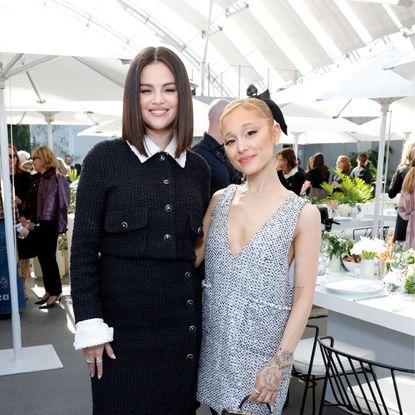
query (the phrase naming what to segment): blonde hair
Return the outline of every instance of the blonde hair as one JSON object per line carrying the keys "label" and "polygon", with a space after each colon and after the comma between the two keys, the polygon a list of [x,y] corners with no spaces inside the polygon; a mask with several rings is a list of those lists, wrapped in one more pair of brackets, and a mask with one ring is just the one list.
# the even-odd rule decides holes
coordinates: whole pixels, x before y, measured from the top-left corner
{"label": "blonde hair", "polygon": [[56,169],[58,166],[58,161],[56,156],[50,148],[43,146],[34,149],[32,155],[32,159],[34,158],[38,158],[43,162],[45,169],[54,168]]}
{"label": "blonde hair", "polygon": [[344,155],[340,155],[338,158],[338,162],[339,160],[341,161],[346,165],[345,170],[348,174],[351,170],[351,165],[350,158],[348,156]]}
{"label": "blonde hair", "polygon": [[405,143],[402,153],[401,161],[398,167],[402,167],[410,165],[415,159],[415,141],[412,141],[412,140]]}
{"label": "blonde hair", "polygon": [[408,193],[413,193],[415,189],[415,167],[413,163],[412,166],[409,170],[405,176],[402,186],[402,190]]}
{"label": "blonde hair", "polygon": [[235,100],[229,103],[225,108],[220,119],[220,124],[222,125],[223,120],[236,109],[241,108],[249,111],[256,112],[257,116],[266,120],[270,127],[274,126],[274,121],[272,113],[270,109],[267,104],[263,101],[257,98],[247,98]]}
{"label": "blonde hair", "polygon": [[70,169],[65,163],[63,159],[58,157],[57,160],[58,161],[57,172],[58,172],[62,175],[66,176],[70,173]]}

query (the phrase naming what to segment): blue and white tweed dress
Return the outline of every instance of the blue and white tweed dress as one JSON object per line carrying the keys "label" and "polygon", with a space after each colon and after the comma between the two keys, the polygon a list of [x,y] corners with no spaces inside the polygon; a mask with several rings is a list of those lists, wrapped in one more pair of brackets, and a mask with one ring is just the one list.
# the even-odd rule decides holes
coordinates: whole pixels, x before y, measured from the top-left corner
{"label": "blue and white tweed dress", "polygon": [[[229,185],[219,199],[213,213],[207,238],[205,264],[206,276],[203,282],[203,335],[198,384],[198,400],[221,413],[223,408],[236,407],[244,396],[250,393],[254,386],[256,374],[263,365],[272,358],[280,342],[292,307],[294,278],[287,260],[299,216],[306,201],[292,193],[253,237],[238,255],[232,255],[228,243],[227,228],[229,208],[238,186]],[[274,404],[274,414],[280,414],[288,389],[291,370],[289,369],[284,378]],[[265,405],[248,403],[246,409],[258,414],[267,414]]]}

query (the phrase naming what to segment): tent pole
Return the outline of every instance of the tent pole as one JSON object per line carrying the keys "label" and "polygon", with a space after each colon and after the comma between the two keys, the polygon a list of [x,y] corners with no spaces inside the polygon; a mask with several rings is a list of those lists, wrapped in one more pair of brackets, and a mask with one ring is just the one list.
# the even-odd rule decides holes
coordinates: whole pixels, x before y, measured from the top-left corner
{"label": "tent pole", "polygon": [[386,130],[386,120],[387,114],[390,105],[393,100],[392,98],[384,98],[377,100],[380,104],[382,117],[381,118],[381,123],[380,136],[378,158],[377,167],[376,184],[375,197],[374,218],[372,232],[372,239],[377,237],[378,233],[381,202],[382,188],[383,165],[384,151],[385,138]]}
{"label": "tent pole", "polygon": [[12,205],[11,195],[12,195],[9,177],[8,146],[6,117],[5,112],[5,101],[4,97],[5,81],[0,79],[0,129],[1,171],[2,192],[1,193],[4,213],[7,259],[9,273],[10,295],[12,314],[12,331],[14,355],[14,361],[21,359],[21,328],[18,302],[17,283],[17,276],[16,255],[14,239],[14,229]]}
{"label": "tent pole", "polygon": [[44,115],[46,123],[47,123],[47,130],[48,142],[48,146],[53,152],[53,139],[52,124],[50,123],[54,122],[55,118],[54,117],[55,113],[53,112],[42,112],[43,116]]}
{"label": "tent pole", "polygon": [[0,350],[0,376],[21,373],[62,368],[63,366],[52,345],[35,346],[22,348],[21,329],[18,300],[17,277],[16,253],[14,237],[15,230],[14,229],[10,179],[9,178],[8,145],[4,91],[6,82],[4,77],[0,81],[0,144],[1,178],[2,190],[1,195],[3,203],[5,228],[7,260],[9,275],[10,295],[12,314],[12,331],[13,349]]}

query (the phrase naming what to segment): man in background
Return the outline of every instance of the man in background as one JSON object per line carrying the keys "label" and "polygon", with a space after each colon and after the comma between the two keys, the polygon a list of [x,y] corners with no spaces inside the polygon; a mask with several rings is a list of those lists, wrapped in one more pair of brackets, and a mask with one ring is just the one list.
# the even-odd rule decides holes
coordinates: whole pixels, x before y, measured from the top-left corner
{"label": "man in background", "polygon": [[73,162],[72,158],[73,157],[67,154],[66,156],[65,154],[64,160],[65,164],[72,170],[75,168],[72,163]]}
{"label": "man in background", "polygon": [[201,155],[207,162],[211,169],[211,185],[210,190],[211,196],[218,190],[226,187],[230,184],[240,184],[241,178],[240,174],[232,165],[226,157],[223,147],[223,139],[220,132],[220,127],[219,123],[220,117],[229,101],[225,99],[219,99],[212,102],[208,114],[209,124],[208,131],[204,133],[203,139],[191,149]]}

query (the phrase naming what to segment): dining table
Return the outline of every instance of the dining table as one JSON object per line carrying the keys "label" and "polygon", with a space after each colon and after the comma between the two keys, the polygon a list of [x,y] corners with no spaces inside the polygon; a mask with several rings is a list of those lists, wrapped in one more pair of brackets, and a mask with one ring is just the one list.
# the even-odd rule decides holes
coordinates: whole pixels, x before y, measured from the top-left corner
{"label": "dining table", "polygon": [[377,361],[407,368],[415,368],[415,295],[390,294],[387,290],[382,281],[375,278],[365,278],[357,272],[328,272],[324,275],[318,277],[313,300],[314,304],[328,309],[327,328],[327,334],[338,340],[375,351]]}

